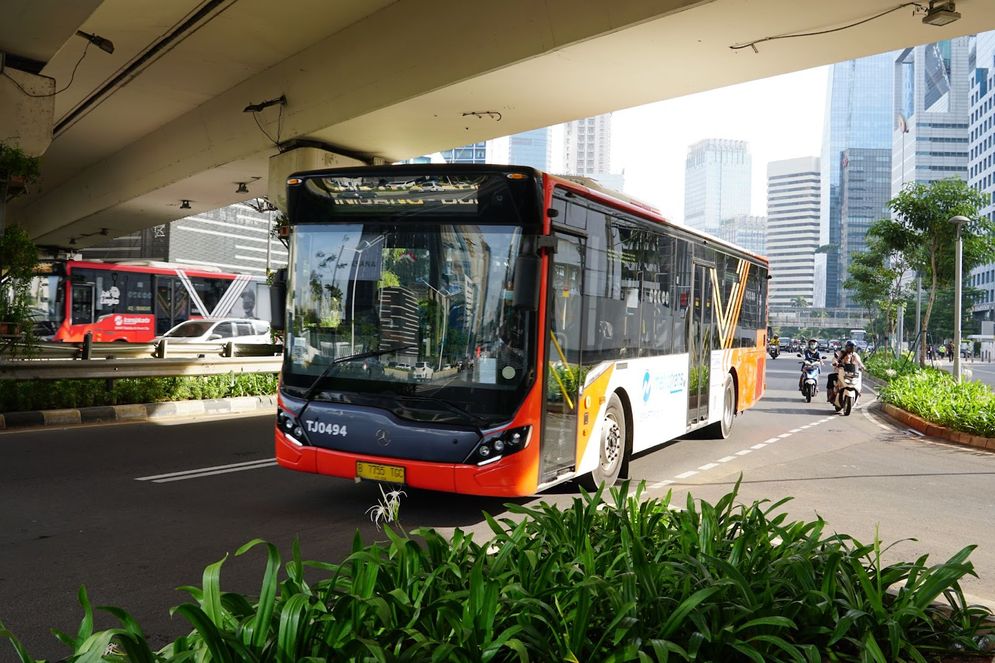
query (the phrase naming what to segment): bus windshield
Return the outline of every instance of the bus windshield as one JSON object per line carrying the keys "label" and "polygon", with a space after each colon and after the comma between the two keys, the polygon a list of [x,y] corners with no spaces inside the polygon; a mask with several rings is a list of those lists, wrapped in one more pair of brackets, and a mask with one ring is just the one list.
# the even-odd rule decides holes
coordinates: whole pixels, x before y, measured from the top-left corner
{"label": "bus windshield", "polygon": [[529,370],[535,345],[534,312],[512,306],[516,259],[524,250],[524,230],[519,225],[479,225],[446,219],[400,222],[389,215],[340,223],[297,224],[291,239],[292,265],[283,384],[299,395],[311,391],[317,398],[383,406],[411,419],[440,421],[440,408],[416,405],[430,399],[446,401],[446,420],[460,420],[459,411],[468,414],[465,422],[500,422],[511,417],[532,377]]}

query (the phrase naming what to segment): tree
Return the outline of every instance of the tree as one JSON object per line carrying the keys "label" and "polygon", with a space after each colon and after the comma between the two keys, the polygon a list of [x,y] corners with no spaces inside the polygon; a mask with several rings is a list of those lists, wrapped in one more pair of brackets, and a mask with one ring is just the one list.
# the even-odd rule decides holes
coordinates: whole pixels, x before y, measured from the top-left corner
{"label": "tree", "polygon": [[809,306],[807,300],[802,296],[797,296],[792,298],[790,302],[792,306],[800,308],[805,308]]}
{"label": "tree", "polygon": [[19,227],[6,228],[5,213],[7,201],[24,192],[27,186],[39,177],[39,160],[26,154],[18,148],[0,142],[0,356],[14,356],[19,353],[30,354],[35,339],[33,312],[31,308],[30,286],[38,260],[37,250],[26,231]]}
{"label": "tree", "polygon": [[[966,275],[974,266],[995,260],[995,223],[985,217],[978,217],[978,210],[987,204],[989,196],[971,188],[963,180],[952,178],[927,183],[910,183],[888,204],[894,218],[879,220],[873,224],[876,236],[880,238],[883,250],[900,255],[910,269],[917,271],[928,285],[928,297],[920,328],[927,329],[939,289],[952,285],[954,277],[954,262],[956,229],[949,219],[959,215],[973,220],[962,228],[963,248],[963,268]],[[925,364],[925,347],[920,349],[920,364]]]}
{"label": "tree", "polygon": [[871,225],[866,234],[867,251],[854,254],[849,269],[849,275],[843,287],[852,292],[854,299],[872,312],[880,312],[880,317],[883,321],[882,332],[889,338],[894,338],[896,329],[898,308],[903,304],[906,292],[903,283],[903,278],[909,267],[904,255],[888,245],[881,235],[885,219]]}

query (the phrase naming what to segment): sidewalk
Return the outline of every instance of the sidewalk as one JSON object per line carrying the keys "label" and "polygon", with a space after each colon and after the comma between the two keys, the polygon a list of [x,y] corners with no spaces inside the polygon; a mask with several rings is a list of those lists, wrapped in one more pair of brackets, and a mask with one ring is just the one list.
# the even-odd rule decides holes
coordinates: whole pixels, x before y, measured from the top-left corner
{"label": "sidewalk", "polygon": [[276,395],[197,400],[63,409],[0,413],[0,430],[39,426],[64,426],[93,423],[149,421],[181,416],[216,415],[233,413],[269,412],[276,413]]}

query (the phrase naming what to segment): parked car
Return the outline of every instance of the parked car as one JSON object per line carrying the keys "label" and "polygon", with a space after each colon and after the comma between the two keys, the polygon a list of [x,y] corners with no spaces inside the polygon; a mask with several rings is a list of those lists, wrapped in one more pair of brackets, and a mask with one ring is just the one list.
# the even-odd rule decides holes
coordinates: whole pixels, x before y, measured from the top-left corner
{"label": "parked car", "polygon": [[412,377],[417,380],[430,380],[435,372],[428,362],[421,361],[416,363],[412,369]]}
{"label": "parked car", "polygon": [[272,342],[269,323],[261,320],[230,318],[224,319],[198,319],[188,320],[178,324],[160,336],[156,337],[156,341],[166,339],[171,343],[188,343],[229,342],[247,344],[267,344]]}

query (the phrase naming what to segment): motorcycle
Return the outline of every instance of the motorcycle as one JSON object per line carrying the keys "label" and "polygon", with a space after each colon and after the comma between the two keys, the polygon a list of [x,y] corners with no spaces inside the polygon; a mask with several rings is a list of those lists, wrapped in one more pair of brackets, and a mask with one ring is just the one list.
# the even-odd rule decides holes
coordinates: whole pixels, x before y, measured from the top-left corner
{"label": "motorcycle", "polygon": [[818,379],[821,372],[821,361],[806,359],[799,363],[802,365],[802,373],[801,392],[807,403],[811,401],[813,396],[818,393]]}
{"label": "motorcycle", "polygon": [[854,364],[843,364],[843,375],[838,379],[835,389],[834,405],[836,412],[842,411],[845,416],[849,416],[853,407],[860,395],[862,387],[862,374],[857,369]]}
{"label": "motorcycle", "polygon": [[779,356],[780,352],[778,345],[770,344],[768,347],[768,352],[771,358],[775,359]]}

